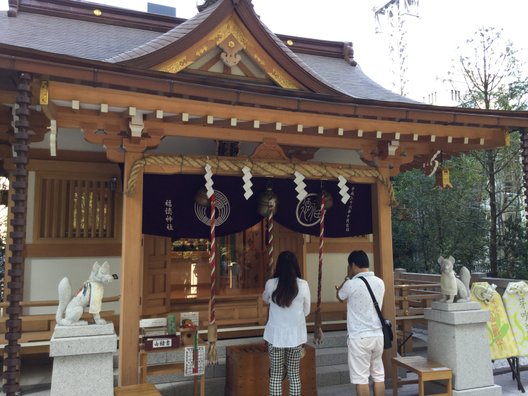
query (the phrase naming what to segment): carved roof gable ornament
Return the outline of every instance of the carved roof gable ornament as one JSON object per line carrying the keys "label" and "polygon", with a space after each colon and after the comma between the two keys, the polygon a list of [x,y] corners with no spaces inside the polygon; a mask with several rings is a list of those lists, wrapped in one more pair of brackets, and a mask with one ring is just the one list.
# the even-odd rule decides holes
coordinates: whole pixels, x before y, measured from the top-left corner
{"label": "carved roof gable ornament", "polygon": [[213,74],[231,84],[256,83],[260,85],[273,85],[286,89],[333,95],[337,97],[346,95],[323,79],[316,73],[284,43],[262,23],[255,11],[251,0],[201,0],[198,5],[203,6],[201,12],[170,30],[137,47],[103,60],[107,62],[142,69],[147,69],[176,74],[184,71],[193,75]]}
{"label": "carved roof gable ornament", "polygon": [[8,16],[11,17],[16,17],[18,13],[19,7],[19,0],[9,0],[8,5],[9,3]]}
{"label": "carved roof gable ornament", "polygon": [[354,59],[354,54],[353,43],[351,42],[348,42],[344,43],[344,49],[343,47],[344,57],[345,61],[351,65],[352,66],[357,66],[357,62]]}
{"label": "carved roof gable ornament", "polygon": [[234,36],[230,35],[223,41],[218,44],[218,45],[223,51],[220,56],[222,60],[226,66],[231,67],[238,65],[238,64],[242,58],[240,54],[238,54],[243,48],[242,44],[237,40]]}
{"label": "carved roof gable ornament", "polygon": [[[196,5],[199,12],[201,12],[208,8],[210,6],[214,4],[220,0],[197,0],[197,5]],[[239,1],[240,0],[232,0],[233,5],[236,6],[238,5]],[[248,3],[251,4],[251,0],[248,0]]]}
{"label": "carved roof gable ornament", "polygon": [[197,8],[199,12],[201,12],[208,8],[210,6],[217,2],[219,0],[197,0],[196,5]]}
{"label": "carved roof gable ornament", "polygon": [[[236,15],[231,15],[190,47],[178,55],[153,67],[157,70],[176,74],[185,69],[189,72],[193,70],[221,74],[230,74],[263,80],[267,78],[269,82],[288,89],[303,89],[300,83],[285,70],[280,67],[273,58],[262,48],[260,44],[252,34],[244,25]],[[229,71],[219,67],[218,62],[225,66]]]}

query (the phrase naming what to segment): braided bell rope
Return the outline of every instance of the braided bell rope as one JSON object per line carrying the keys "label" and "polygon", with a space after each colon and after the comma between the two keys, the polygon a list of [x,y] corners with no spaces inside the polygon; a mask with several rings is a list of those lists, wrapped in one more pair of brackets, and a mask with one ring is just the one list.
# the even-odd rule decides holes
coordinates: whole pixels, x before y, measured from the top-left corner
{"label": "braided bell rope", "polygon": [[324,241],[325,221],[325,215],[326,211],[325,204],[325,196],[324,191],[321,195],[320,210],[320,220],[319,253],[318,273],[317,294],[317,302],[316,307],[315,318],[314,341],[318,344],[322,343],[323,337],[322,323],[321,308],[320,310],[321,304],[322,278],[323,256]]}
{"label": "braided bell rope", "polygon": [[274,252],[273,243],[274,235],[273,237],[274,221],[273,222],[274,217],[273,210],[270,209],[269,213],[267,217],[267,238],[268,264],[268,272],[270,279],[273,275],[273,267],[274,263],[273,252]]}
{"label": "braided bell rope", "polygon": [[215,223],[216,207],[215,209],[216,199],[215,194],[213,194],[210,199],[210,206],[211,210],[210,219],[210,249],[209,254],[210,276],[210,283],[211,301],[210,305],[209,322],[214,325],[216,320],[215,313],[215,297],[216,269],[216,256],[215,258],[216,250]]}
{"label": "braided bell rope", "polygon": [[208,362],[215,365],[218,361],[216,344],[217,338],[216,313],[216,296],[215,292],[216,276],[216,245],[215,228],[216,206],[216,197],[214,193],[210,196],[210,208],[211,212],[210,217],[210,247],[209,254],[210,276],[210,291],[209,314],[208,337]]}
{"label": "braided bell rope", "polygon": [[215,173],[224,172],[229,173],[242,173],[242,169],[245,165],[250,168],[253,176],[270,177],[291,177],[296,170],[303,174],[306,178],[317,179],[336,179],[340,175],[344,177],[348,180],[358,177],[366,177],[375,178],[388,189],[389,194],[392,206],[395,204],[395,200],[393,187],[390,181],[386,178],[376,169],[360,169],[344,165],[334,166],[315,163],[269,162],[258,160],[231,158],[175,156],[146,156],[146,157],[136,160],[132,166],[126,187],[126,192],[129,196],[134,194],[138,176],[145,166],[149,165],[172,166],[180,168],[190,168],[203,169],[208,162],[213,168]]}

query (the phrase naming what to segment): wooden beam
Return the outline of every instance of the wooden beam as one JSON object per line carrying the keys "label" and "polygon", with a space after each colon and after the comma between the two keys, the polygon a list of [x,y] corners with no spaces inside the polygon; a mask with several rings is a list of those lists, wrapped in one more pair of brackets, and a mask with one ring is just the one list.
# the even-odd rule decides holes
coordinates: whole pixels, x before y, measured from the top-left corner
{"label": "wooden beam", "polygon": [[[379,130],[385,132],[405,134],[415,134],[429,136],[433,134],[438,137],[457,136],[464,136],[470,138],[483,138],[496,141],[496,136],[500,128],[474,126],[452,125],[429,123],[406,119],[397,121],[362,118],[355,116],[349,116],[315,113],[300,111],[278,110],[239,105],[232,105],[145,94],[134,92],[124,92],[103,88],[82,87],[58,82],[50,82],[50,98],[54,100],[72,100],[72,96],[82,98],[82,102],[91,104],[104,102],[117,107],[129,107],[132,103],[145,110],[152,111],[158,109],[162,110],[166,113],[186,113],[204,116],[209,115],[220,119],[233,118],[240,120],[260,120],[262,124],[280,122],[285,125],[323,126],[325,128],[342,128],[346,130]],[[481,117],[482,121],[487,120],[496,124],[497,117]],[[380,114],[385,110],[379,106]]]}
{"label": "wooden beam", "polygon": [[14,104],[16,101],[16,92],[14,91],[1,91],[0,89],[0,105],[5,104]]}
{"label": "wooden beam", "polygon": [[297,145],[301,144],[306,147],[319,147],[346,149],[365,149],[371,146],[375,146],[374,141],[372,144],[367,140],[361,140],[350,138],[314,135],[303,135],[301,141],[298,133],[292,132],[264,131],[260,129],[256,130],[247,130],[235,128],[213,128],[206,126],[198,125],[166,124],[150,121],[145,121],[145,130],[148,132],[150,128],[157,129],[164,129],[165,136],[173,136],[199,138],[209,139],[214,140],[221,136],[223,140],[245,142],[262,142],[266,139],[272,137],[281,145]]}
{"label": "wooden beam", "polygon": [[[376,275],[382,278],[385,284],[385,295],[382,310],[384,317],[389,320],[395,327],[395,301],[393,259],[392,230],[391,217],[391,200],[387,188],[378,179],[373,186],[372,202],[373,214],[374,260],[374,271]],[[396,355],[397,345],[394,341],[392,349],[385,351],[383,357],[385,369],[387,373],[391,373],[391,358]],[[378,171],[388,180],[390,172],[387,168],[379,168]]]}
{"label": "wooden beam", "polygon": [[[137,179],[136,192],[133,196],[123,195],[123,209],[121,283],[121,296],[119,336],[120,341],[119,350],[119,386],[138,384],[138,354],[139,322],[141,310],[142,268],[142,222],[143,173],[141,169]],[[132,164],[142,157],[142,153],[125,153],[125,181],[129,177]]]}
{"label": "wooden beam", "polygon": [[119,256],[122,250],[121,243],[112,243],[101,242],[88,245],[85,243],[78,243],[74,244],[70,243],[56,243],[52,244],[48,243],[30,244],[26,244],[26,257],[30,258],[33,257],[70,257]]}

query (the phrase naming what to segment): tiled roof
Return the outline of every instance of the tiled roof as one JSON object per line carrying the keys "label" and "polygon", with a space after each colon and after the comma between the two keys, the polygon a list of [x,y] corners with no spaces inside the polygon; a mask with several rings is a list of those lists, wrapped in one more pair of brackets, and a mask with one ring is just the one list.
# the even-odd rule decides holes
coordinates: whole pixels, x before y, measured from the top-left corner
{"label": "tiled roof", "polygon": [[310,67],[317,72],[319,76],[335,88],[342,92],[355,98],[397,102],[418,103],[418,102],[395,93],[383,87],[368,77],[361,69],[359,65],[353,67],[343,59],[331,58],[313,55],[302,54],[297,55]]}
{"label": "tiled roof", "polygon": [[[86,21],[25,12],[21,12],[14,18],[7,17],[7,12],[0,12],[0,42],[6,44],[58,54],[113,63],[122,62],[146,55],[177,41],[197,27],[212,13],[221,2],[216,4],[163,34],[153,31]],[[265,28],[279,47],[301,67],[306,71],[335,89],[355,98],[410,103],[416,102],[385,89],[365,75],[359,66],[352,66],[343,59],[305,54],[296,54],[264,25]]]}
{"label": "tiled roof", "polygon": [[108,58],[105,61],[112,63],[122,62],[133,59],[137,57],[146,55],[170,44],[181,38],[201,24],[214,10],[219,4],[220,4],[219,2],[210,7],[167,32],[137,47]]}
{"label": "tiled roof", "polygon": [[159,36],[159,32],[155,32],[112,25],[101,24],[85,21],[23,12],[19,12],[17,17],[7,17],[7,12],[0,12],[0,42],[6,44],[58,54],[68,55],[81,58],[96,60],[103,60],[124,51],[138,47],[154,38]]}
{"label": "tiled roof", "polygon": [[302,67],[337,90],[355,98],[364,99],[369,99],[400,102],[417,103],[416,101],[397,94],[383,87],[372,80],[366,75],[362,71],[359,65],[353,66],[344,59],[344,54],[342,59],[300,53],[296,54],[286,45],[272,32],[264,25],[269,34],[273,37],[276,43],[293,59]]}

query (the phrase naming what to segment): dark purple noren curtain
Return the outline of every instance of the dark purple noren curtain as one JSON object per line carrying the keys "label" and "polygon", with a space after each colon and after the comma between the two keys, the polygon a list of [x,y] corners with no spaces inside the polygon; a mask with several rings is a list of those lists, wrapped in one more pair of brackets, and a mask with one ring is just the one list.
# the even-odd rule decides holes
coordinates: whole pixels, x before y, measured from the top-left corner
{"label": "dark purple noren curtain", "polygon": [[[257,211],[259,197],[269,185],[278,198],[278,205],[274,220],[291,230],[315,236],[319,236],[320,195],[322,187],[333,196],[333,206],[327,210],[325,217],[325,237],[348,237],[372,233],[372,217],[371,188],[369,184],[348,184],[351,198],[345,205],[341,201],[337,181],[305,180],[308,195],[301,203],[297,200],[294,179],[252,178],[254,195],[248,200],[244,199],[243,181],[241,177],[213,176],[214,186],[217,201],[216,236],[223,236],[242,231],[263,220]],[[205,181],[203,175],[162,175],[146,174],[144,178],[143,215],[143,233],[176,238],[208,238],[210,230],[209,225],[210,210],[195,203],[196,192],[204,187]]]}

